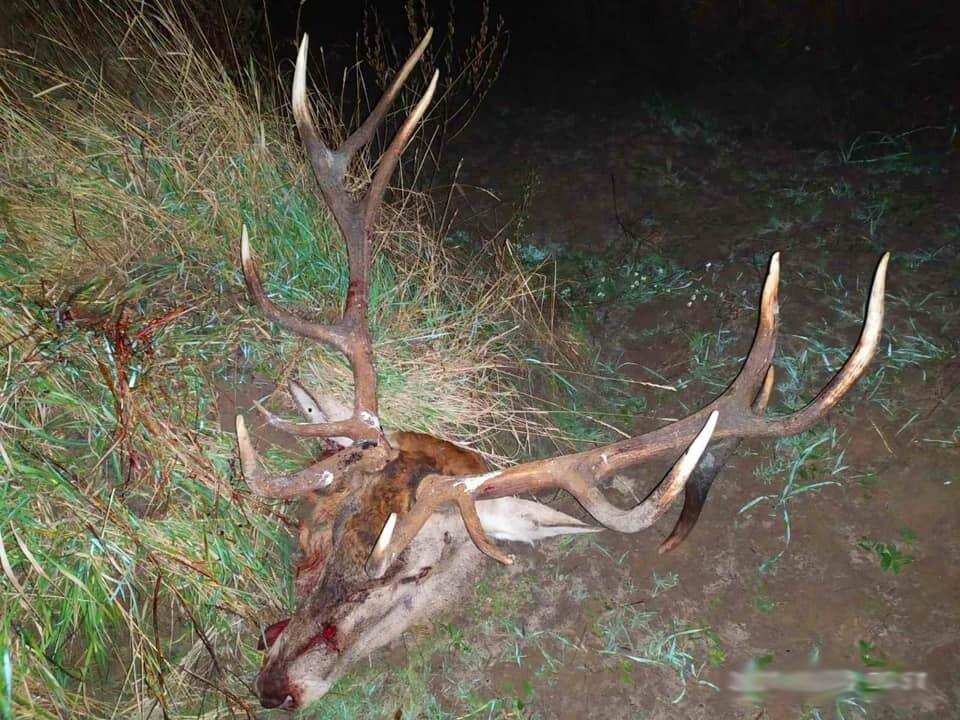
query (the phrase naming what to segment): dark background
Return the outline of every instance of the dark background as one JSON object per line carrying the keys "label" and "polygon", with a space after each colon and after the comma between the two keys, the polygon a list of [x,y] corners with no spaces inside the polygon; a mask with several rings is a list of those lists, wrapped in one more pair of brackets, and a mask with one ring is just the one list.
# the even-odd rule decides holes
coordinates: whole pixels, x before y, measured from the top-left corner
{"label": "dark background", "polygon": [[[742,126],[758,131],[782,130],[800,143],[881,128],[886,132],[954,124],[960,95],[960,2],[921,0],[577,0],[565,1],[491,0],[491,26],[502,20],[510,51],[490,98],[538,108],[592,104],[613,106],[657,94],[667,97],[695,97],[695,101],[747,117]],[[329,2],[324,0],[171,0],[186,17],[192,18],[228,67],[244,68],[250,56],[260,59],[260,68],[279,67],[281,96],[285,95],[299,34],[310,32],[313,48],[323,47],[332,79],[360,56],[364,18],[373,16],[400,52],[411,47],[403,0]],[[40,44],[36,16],[50,7],[65,16],[111,5],[93,0],[64,0],[55,4],[0,0],[0,45],[35,51]],[[445,36],[451,6],[455,13],[456,42],[464,42],[479,23],[482,4],[476,0],[425,0],[440,38]]]}
{"label": "dark background", "polygon": [[[815,103],[828,104],[831,114],[858,127],[865,125],[904,128],[930,123],[942,124],[953,117],[960,95],[960,3],[899,0],[726,1],[656,0],[585,0],[546,2],[500,0],[491,4],[491,15],[502,17],[511,41],[508,59],[494,93],[524,96],[529,103],[576,103],[597,93],[612,102],[653,92],[733,95],[727,100],[746,103],[745,111],[761,110],[766,96],[803,91]],[[398,39],[407,33],[402,1],[368,3],[270,2],[262,10],[262,18],[269,22],[277,53],[289,57],[297,31],[307,31],[327,48],[340,47],[350,57],[365,13],[373,11]],[[458,27],[472,28],[479,13],[479,3],[460,0],[455,6]],[[447,3],[431,4],[437,27],[446,25]]]}

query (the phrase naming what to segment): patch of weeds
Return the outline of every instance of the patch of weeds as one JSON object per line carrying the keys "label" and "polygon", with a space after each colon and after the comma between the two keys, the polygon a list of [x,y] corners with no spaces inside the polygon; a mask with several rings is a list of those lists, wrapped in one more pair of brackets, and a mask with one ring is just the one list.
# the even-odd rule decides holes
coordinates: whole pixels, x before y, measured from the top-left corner
{"label": "patch of weeds", "polygon": [[757,234],[761,236],[768,235],[784,235],[790,232],[795,224],[795,220],[773,216],[769,220],[766,226],[757,231]]}
{"label": "patch of weeds", "polygon": [[588,447],[609,441],[610,433],[609,428],[600,423],[596,418],[597,413],[584,413],[576,404],[568,408],[558,408],[551,413],[551,419],[560,434],[574,443]]}
{"label": "patch of weeds", "polygon": [[915,530],[906,526],[899,529],[898,534],[901,541],[909,545],[913,545],[918,542],[918,536]]}
{"label": "patch of weeds", "polygon": [[862,639],[858,641],[858,655],[864,667],[871,668],[883,668],[888,667],[888,661],[883,653],[878,650],[873,642]]}
{"label": "patch of weeds", "polygon": [[782,518],[784,529],[784,549],[759,564],[758,571],[765,574],[782,556],[791,542],[791,531],[790,503],[800,496],[831,486],[839,485],[838,479],[816,480],[822,476],[836,477],[846,470],[843,460],[844,452],[837,448],[836,429],[827,427],[821,427],[798,435],[777,440],[772,458],[755,469],[755,474],[767,483],[780,474],[787,477],[779,492],[762,495],[753,499],[740,508],[739,513],[743,514],[762,502],[771,502],[771,511]]}
{"label": "patch of weeds", "polygon": [[751,605],[759,612],[765,614],[772,614],[777,608],[780,603],[767,593],[758,593],[751,598]]}
{"label": "patch of weeds", "polygon": [[[507,662],[530,671],[536,679],[549,678],[564,668],[567,653],[578,650],[578,646],[559,633],[549,630],[532,631],[527,628],[522,609],[533,604],[536,578],[530,573],[512,577],[499,577],[493,582],[483,579],[478,582],[476,594],[466,609],[466,614],[472,619],[468,627],[449,625],[442,626],[450,646],[459,650],[471,666],[480,669],[489,663]],[[476,688],[463,686],[460,693],[462,697]],[[474,650],[482,645],[489,649],[484,655]]]}
{"label": "patch of weeds", "polygon": [[472,647],[465,638],[463,631],[459,626],[453,623],[447,624],[439,624],[439,627],[446,636],[450,649],[460,653],[468,654],[472,652]]}
{"label": "patch of weeds", "polygon": [[853,194],[853,187],[845,180],[841,179],[829,186],[829,190],[831,195],[839,199],[843,199],[851,197]]}
{"label": "patch of weeds", "polygon": [[690,379],[706,384],[717,395],[724,390],[729,383],[730,371],[738,365],[740,360],[726,352],[728,346],[737,339],[732,329],[722,328],[712,332],[694,332],[688,334],[689,351],[690,357],[688,373]]}
{"label": "patch of weeds", "polygon": [[[898,263],[902,264],[905,268],[912,271],[920,269],[932,264],[941,262],[945,260],[950,259],[950,255],[957,252],[956,248],[950,245],[945,245],[934,249],[923,248],[908,252],[902,252],[898,253]],[[945,233],[949,235],[952,233]]]}
{"label": "patch of weeds", "polygon": [[932,174],[942,172],[947,149],[951,143],[934,142],[944,148],[937,152],[921,152],[914,148],[916,137],[919,133],[934,136],[945,133],[952,136],[956,128],[931,126],[894,134],[876,131],[861,134],[845,145],[840,147],[838,153],[841,164],[862,166],[868,173],[879,174],[910,175]]}
{"label": "patch of weeds", "polygon": [[500,574],[494,579],[481,578],[477,583],[471,610],[484,619],[479,624],[482,632],[489,633],[500,628],[513,626],[521,608],[533,601],[535,580],[531,572],[508,577],[504,574]]}
{"label": "patch of weeds", "polygon": [[[882,389],[899,383],[903,371],[909,368],[922,368],[930,363],[949,359],[953,354],[950,348],[925,333],[918,326],[916,314],[929,313],[940,293],[928,293],[920,298],[888,294],[887,306],[903,308],[912,316],[907,321],[886,327],[868,372],[860,379],[854,392],[865,396],[892,417],[896,416],[896,409]],[[777,387],[784,404],[789,410],[796,410],[806,405],[812,392],[808,378],[814,375],[813,370],[823,368],[831,375],[836,374],[849,355],[850,347],[835,345],[838,329],[837,322],[824,319],[809,331],[788,337],[802,342],[799,352],[778,357],[775,361],[779,379]],[[841,322],[858,328],[862,322],[861,309],[841,309]],[[839,290],[845,293],[843,280],[840,276],[827,278],[830,287],[817,289],[822,293],[833,295]]]}
{"label": "patch of weeds", "polygon": [[719,690],[716,685],[701,676],[708,665],[715,666],[723,662],[725,654],[717,634],[709,626],[691,626],[675,618],[670,627],[655,627],[653,623],[658,613],[642,610],[631,604],[619,604],[610,608],[597,621],[597,631],[603,644],[602,654],[616,658],[616,668],[622,675],[632,673],[636,666],[653,666],[674,671],[681,685],[680,693],[671,702],[675,704],[681,702],[686,694],[689,682]]}
{"label": "patch of weeds", "polygon": [[[912,317],[907,324],[908,328],[906,332],[898,333],[893,329],[887,332],[889,339],[886,348],[880,348],[875,359],[877,366],[866,378],[869,398],[873,396],[888,373],[897,373],[909,367],[922,367],[932,362],[950,359],[953,354],[949,348],[940,344],[930,336],[924,334],[917,326],[916,319]],[[903,297],[892,297],[892,304],[905,304]],[[918,306],[914,311],[919,310]]]}
{"label": "patch of weeds", "polygon": [[879,483],[879,473],[874,470],[870,470],[851,476],[851,480],[852,480],[865,489],[872,489]]}
{"label": "patch of weeds", "polygon": [[[867,720],[867,710],[864,703],[854,696],[840,696],[834,702],[834,712],[832,716],[833,720]],[[801,705],[799,720],[829,720],[829,716],[825,715],[823,709],[805,703]]]}
{"label": "patch of weeds", "polygon": [[553,263],[549,274],[556,276],[558,296],[573,308],[586,307],[615,302],[631,306],[650,301],[658,296],[679,293],[693,285],[689,272],[664,255],[644,248],[637,244],[617,256],[595,251],[568,250],[551,246],[525,243],[518,246],[518,258],[530,269]]}
{"label": "patch of weeds", "polygon": [[653,586],[650,591],[651,597],[655,597],[659,594],[674,587],[679,584],[680,579],[678,573],[670,572],[663,576],[658,575],[654,570],[653,575]]}
{"label": "patch of weeds", "polygon": [[799,188],[787,188],[782,191],[783,197],[789,201],[797,208],[804,212],[807,216],[806,222],[811,223],[818,222],[822,217],[824,207],[823,198],[823,194],[821,191],[809,190],[802,186]]}
{"label": "patch of weeds", "polygon": [[895,543],[885,543],[865,540],[858,543],[859,547],[873,554],[879,562],[880,568],[883,572],[888,572],[899,575],[906,566],[913,563],[915,559],[913,556],[903,553]]}
{"label": "patch of weeds", "polygon": [[297,717],[303,720],[350,720],[354,718],[375,717],[383,701],[381,694],[384,688],[384,676],[371,673],[354,673],[341,679],[324,698],[322,702],[315,703],[301,711]]}
{"label": "patch of weeds", "polygon": [[890,205],[890,199],[886,196],[876,196],[857,206],[852,213],[854,219],[862,223],[866,226],[866,237],[872,242],[876,241],[879,229],[883,222]]}
{"label": "patch of weeds", "polygon": [[[463,714],[458,714],[456,718],[483,718],[501,720],[525,720],[536,717],[530,707],[534,698],[533,687],[529,681],[524,681],[520,689],[515,688],[512,682],[508,683],[504,693],[508,697],[483,698],[479,689],[475,687],[462,687],[458,693],[460,700],[469,710]],[[444,718],[453,716],[443,715]]]}
{"label": "patch of weeds", "polygon": [[707,662],[713,667],[719,667],[726,662],[727,654],[718,634],[711,628],[704,629],[704,639],[707,656]]}

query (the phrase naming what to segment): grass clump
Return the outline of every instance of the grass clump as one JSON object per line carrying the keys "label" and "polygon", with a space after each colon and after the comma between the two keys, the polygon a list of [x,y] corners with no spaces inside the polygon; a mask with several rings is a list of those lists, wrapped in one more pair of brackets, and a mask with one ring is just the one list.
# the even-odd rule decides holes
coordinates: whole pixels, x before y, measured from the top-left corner
{"label": "grass clump", "polygon": [[[344,253],[307,170],[287,116],[259,86],[253,69],[228,68],[166,7],[121,3],[48,18],[47,38],[33,55],[0,51],[0,492],[0,717],[213,717],[252,710],[252,671],[259,665],[258,626],[265,606],[287,607],[293,563],[289,556],[290,521],[283,509],[249,496],[234,464],[231,421],[237,388],[264,377],[278,382],[298,369],[307,384],[348,395],[350,376],[340,358],[272,329],[247,303],[236,259],[239,227],[248,224],[272,295],[334,315],[347,282]],[[490,450],[495,436],[507,434],[521,443],[540,427],[534,415],[522,412],[509,380],[517,367],[512,309],[530,301],[517,273],[500,272],[494,280],[460,271],[431,234],[430,208],[423,197],[405,189],[380,226],[371,308],[385,424],[447,433]]]}

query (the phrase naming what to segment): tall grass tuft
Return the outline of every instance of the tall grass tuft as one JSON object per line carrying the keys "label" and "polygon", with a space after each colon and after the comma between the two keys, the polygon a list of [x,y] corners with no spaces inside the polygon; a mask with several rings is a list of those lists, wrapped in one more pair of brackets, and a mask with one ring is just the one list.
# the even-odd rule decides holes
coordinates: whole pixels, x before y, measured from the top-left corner
{"label": "tall grass tuft", "polygon": [[[347,398],[350,374],[340,358],[271,327],[248,303],[238,269],[238,229],[246,222],[272,295],[329,317],[336,312],[347,281],[342,245],[309,177],[285,107],[259,88],[254,66],[227,68],[168,7],[125,2],[84,7],[79,15],[53,15],[35,53],[0,52],[0,559],[0,718],[216,717],[252,712],[251,678],[259,663],[258,627],[269,607],[286,608],[291,585],[291,523],[285,507],[250,497],[233,460],[232,414],[237,397],[267,394],[290,374]],[[424,196],[399,188],[380,225],[372,294],[372,316],[385,424],[449,435],[489,451],[504,434],[522,445],[541,428],[537,414],[525,411],[511,380],[524,371],[516,345],[517,313],[535,306],[528,279],[514,272],[463,271],[432,233],[431,207]],[[270,462],[291,462],[289,453],[273,452]],[[326,127],[338,121],[329,113],[321,113]]]}

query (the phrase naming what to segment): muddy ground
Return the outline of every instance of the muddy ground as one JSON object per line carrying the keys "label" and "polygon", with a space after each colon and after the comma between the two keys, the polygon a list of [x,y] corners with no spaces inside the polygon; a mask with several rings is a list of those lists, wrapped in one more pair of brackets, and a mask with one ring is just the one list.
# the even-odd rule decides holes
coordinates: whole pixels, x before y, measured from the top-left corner
{"label": "muddy ground", "polygon": [[[467,610],[442,620],[448,650],[430,659],[429,687],[447,709],[475,717],[608,718],[960,718],[960,532],[960,364],[957,359],[960,216],[957,154],[949,154],[948,133],[934,129],[908,136],[830,133],[798,120],[778,125],[769,107],[736,106],[737,89],[667,101],[581,84],[576,95],[494,96],[447,156],[462,160],[457,226],[488,239],[522,206],[524,243],[561,256],[576,251],[595,253],[614,272],[630,254],[658,253],[688,272],[689,286],[642,303],[576,296],[595,355],[625,378],[675,385],[678,393],[634,386],[647,407],[616,424],[632,432],[651,429],[704,403],[732,379],[752,337],[759,290],[770,253],[782,251],[780,380],[791,385],[790,369],[799,368],[800,383],[774,397],[774,413],[809,399],[837,368],[855,341],[872,273],[883,250],[890,250],[887,331],[870,379],[820,426],[796,443],[746,442],[717,482],[698,526],[685,544],[665,556],[654,552],[678,513],[634,537],[605,532],[592,540],[519,551],[515,568],[487,567]],[[785,692],[752,696],[732,690],[733,675],[751,664],[764,671],[841,670],[895,673],[900,689],[882,692],[863,683],[847,693]],[[644,496],[661,468],[615,483],[613,497]],[[412,639],[386,656],[419,651]],[[828,483],[784,498],[789,489]]]}

